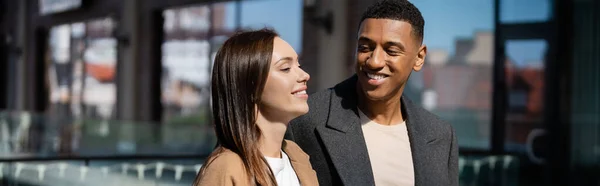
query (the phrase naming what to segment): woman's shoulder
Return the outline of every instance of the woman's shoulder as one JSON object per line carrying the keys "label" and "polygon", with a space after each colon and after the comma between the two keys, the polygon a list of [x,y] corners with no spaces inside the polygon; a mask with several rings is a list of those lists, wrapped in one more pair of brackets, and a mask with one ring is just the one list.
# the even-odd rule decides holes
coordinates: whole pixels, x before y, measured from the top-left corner
{"label": "woman's shoulder", "polygon": [[248,179],[245,172],[246,169],[240,156],[233,152],[224,148],[220,147],[214,151],[210,158],[206,160],[194,183],[194,186],[215,185],[235,185],[235,183],[246,183]]}
{"label": "woman's shoulder", "polygon": [[221,149],[215,150],[214,154],[211,158],[207,160],[203,166],[207,166],[206,168],[207,170],[218,169],[224,171],[231,171],[242,172],[244,167],[243,161],[239,155],[228,149],[220,147]]}

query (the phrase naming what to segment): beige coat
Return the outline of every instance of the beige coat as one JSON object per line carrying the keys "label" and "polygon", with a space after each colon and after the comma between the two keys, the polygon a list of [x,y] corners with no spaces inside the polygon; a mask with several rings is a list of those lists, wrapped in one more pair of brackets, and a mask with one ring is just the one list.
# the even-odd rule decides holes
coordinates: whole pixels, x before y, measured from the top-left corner
{"label": "beige coat", "polygon": [[[194,182],[194,186],[241,186],[252,185],[245,171],[245,168],[242,159],[235,153],[225,148],[222,153],[216,156],[212,162],[206,167],[203,175],[198,175]],[[285,139],[282,146],[282,150],[288,155],[293,168],[296,173],[301,185],[304,186],[317,186],[318,184],[316,173],[313,169],[309,161],[309,156],[295,143]]]}

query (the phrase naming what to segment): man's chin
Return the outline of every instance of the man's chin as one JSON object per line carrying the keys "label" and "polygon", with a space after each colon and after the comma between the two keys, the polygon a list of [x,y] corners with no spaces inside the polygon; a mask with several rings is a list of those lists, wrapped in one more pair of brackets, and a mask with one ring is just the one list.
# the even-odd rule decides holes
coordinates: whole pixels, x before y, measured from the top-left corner
{"label": "man's chin", "polygon": [[382,100],[385,97],[383,92],[380,87],[377,87],[369,86],[368,83],[364,82],[359,82],[359,88],[360,96],[364,97],[366,99],[374,101],[378,100]]}
{"label": "man's chin", "polygon": [[384,100],[388,97],[383,91],[379,90],[369,90],[364,92],[365,98],[372,101],[379,101]]}

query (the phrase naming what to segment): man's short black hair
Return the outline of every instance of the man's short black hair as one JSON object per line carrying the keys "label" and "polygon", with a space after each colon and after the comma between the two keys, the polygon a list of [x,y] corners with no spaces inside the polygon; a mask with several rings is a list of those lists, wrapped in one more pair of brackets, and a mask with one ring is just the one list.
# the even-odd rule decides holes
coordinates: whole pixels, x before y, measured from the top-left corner
{"label": "man's short black hair", "polygon": [[388,19],[407,22],[412,25],[413,31],[413,35],[421,42],[423,38],[424,26],[424,20],[422,16],[420,11],[411,3],[407,0],[383,0],[385,1],[380,1],[370,6],[363,14],[359,24],[359,28],[365,19],[373,18],[376,19]]}

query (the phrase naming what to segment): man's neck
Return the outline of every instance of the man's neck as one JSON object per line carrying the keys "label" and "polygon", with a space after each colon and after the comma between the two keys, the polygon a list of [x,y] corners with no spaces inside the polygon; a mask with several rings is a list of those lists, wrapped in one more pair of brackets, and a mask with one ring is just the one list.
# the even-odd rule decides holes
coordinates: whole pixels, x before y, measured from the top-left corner
{"label": "man's neck", "polygon": [[401,100],[402,90],[398,95],[394,96],[389,99],[381,100],[372,100],[368,99],[366,95],[361,91],[359,91],[358,101],[358,105],[359,109],[373,121],[376,123],[384,125],[393,125],[402,123],[405,120],[401,111]]}

